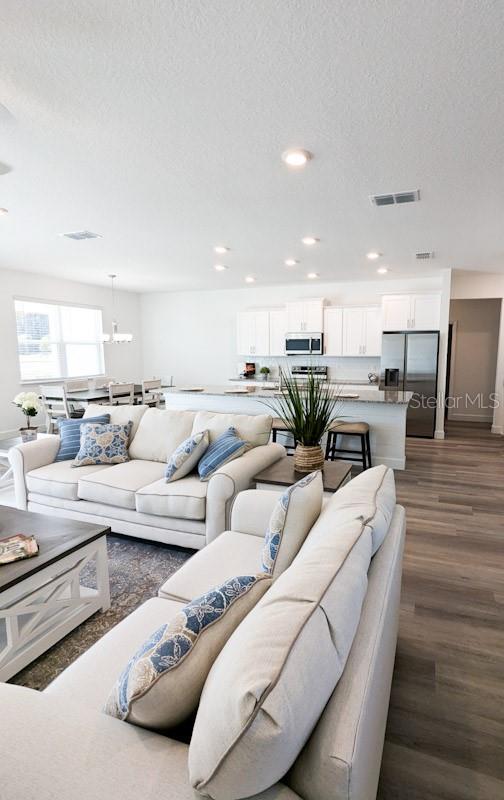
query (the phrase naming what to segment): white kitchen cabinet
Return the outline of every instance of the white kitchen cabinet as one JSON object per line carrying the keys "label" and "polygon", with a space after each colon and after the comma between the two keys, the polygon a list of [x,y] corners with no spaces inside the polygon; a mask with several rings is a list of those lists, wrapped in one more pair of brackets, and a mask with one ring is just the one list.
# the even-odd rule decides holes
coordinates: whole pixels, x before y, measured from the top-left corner
{"label": "white kitchen cabinet", "polygon": [[343,308],[343,342],[342,355],[347,356],[377,356],[381,354],[381,312],[378,306],[365,307]]}
{"label": "white kitchen cabinet", "polygon": [[411,296],[411,328],[415,330],[439,330],[440,326],[441,296],[438,294],[419,294]]}
{"label": "white kitchen cabinet", "polygon": [[324,354],[330,356],[343,356],[343,308],[329,307],[324,310]]}
{"label": "white kitchen cabinet", "polygon": [[285,356],[285,343],[287,328],[287,313],[285,309],[282,308],[278,309],[271,309],[269,312],[269,356]]}
{"label": "white kitchen cabinet", "polygon": [[382,302],[383,324],[383,331],[418,330],[439,330],[440,324],[440,311],[441,299],[440,294],[429,294],[395,295],[384,296]]}
{"label": "white kitchen cabinet", "polygon": [[237,313],[237,347],[238,355],[253,356],[265,356],[269,355],[270,344],[269,337],[269,313],[266,309],[256,311],[246,311]]}
{"label": "white kitchen cabinet", "polygon": [[381,308],[377,306],[364,308],[364,332],[363,343],[365,356],[380,356],[382,344],[382,315]]}
{"label": "white kitchen cabinet", "polygon": [[287,303],[287,317],[288,333],[308,332],[315,333],[323,331],[323,318],[324,308],[322,299],[313,299],[315,300],[298,301]]}

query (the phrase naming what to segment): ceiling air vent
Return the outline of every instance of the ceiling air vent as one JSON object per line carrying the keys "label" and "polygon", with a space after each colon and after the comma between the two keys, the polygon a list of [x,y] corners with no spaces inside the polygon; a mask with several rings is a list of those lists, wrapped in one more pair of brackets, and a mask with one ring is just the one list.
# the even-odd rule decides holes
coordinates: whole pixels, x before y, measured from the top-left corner
{"label": "ceiling air vent", "polygon": [[414,191],[377,195],[370,195],[370,202],[376,206],[382,206],[415,202],[420,200],[420,190],[412,190]]}
{"label": "ceiling air vent", "polygon": [[434,252],[430,251],[431,252],[427,251],[423,252],[417,252],[414,257],[418,260],[426,260],[433,259],[434,257]]}
{"label": "ceiling air vent", "polygon": [[61,234],[61,236],[78,241],[87,239],[91,239],[102,238],[102,236],[96,233],[86,230],[79,231],[66,233]]}

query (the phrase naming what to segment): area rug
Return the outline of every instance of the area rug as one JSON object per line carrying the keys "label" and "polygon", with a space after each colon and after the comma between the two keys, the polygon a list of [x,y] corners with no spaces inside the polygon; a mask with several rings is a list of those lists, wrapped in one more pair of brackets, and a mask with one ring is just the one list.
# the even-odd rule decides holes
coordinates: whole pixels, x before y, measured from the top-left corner
{"label": "area rug", "polygon": [[108,537],[108,548],[111,598],[111,607],[106,613],[99,612],[91,617],[31,664],[12,678],[9,682],[42,691],[54,678],[109,630],[146,600],[157,595],[159,587],[192,555],[193,551],[126,538],[112,535]]}

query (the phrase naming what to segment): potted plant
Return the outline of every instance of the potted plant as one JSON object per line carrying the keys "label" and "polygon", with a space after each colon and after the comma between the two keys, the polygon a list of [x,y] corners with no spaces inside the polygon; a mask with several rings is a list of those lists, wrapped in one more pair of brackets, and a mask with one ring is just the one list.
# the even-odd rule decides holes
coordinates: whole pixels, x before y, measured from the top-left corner
{"label": "potted plant", "polygon": [[294,466],[296,471],[306,473],[322,468],[324,464],[324,453],[320,442],[335,418],[335,412],[339,398],[339,390],[327,382],[322,380],[310,371],[306,381],[300,385],[289,372],[285,372],[279,368],[282,393],[274,399],[263,401],[284,423],[296,442],[296,448],[294,456]]}
{"label": "potted plant", "polygon": [[270,372],[270,371],[269,367],[265,366],[262,366],[260,369],[260,373],[263,377],[263,380],[266,381]]}
{"label": "potted plant", "polygon": [[21,437],[23,442],[31,441],[37,438],[37,427],[31,427],[30,422],[30,418],[36,416],[41,408],[39,397],[36,392],[22,392],[17,395],[12,402],[21,409],[21,410],[26,417],[26,427],[21,427],[20,430]]}

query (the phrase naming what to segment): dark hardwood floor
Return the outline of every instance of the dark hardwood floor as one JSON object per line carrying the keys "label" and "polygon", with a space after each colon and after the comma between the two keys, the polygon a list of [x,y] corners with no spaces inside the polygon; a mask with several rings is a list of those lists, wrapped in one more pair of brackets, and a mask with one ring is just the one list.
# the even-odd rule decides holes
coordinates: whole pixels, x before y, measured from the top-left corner
{"label": "dark hardwood floor", "polygon": [[407,470],[396,473],[398,501],[407,508],[407,525],[399,637],[379,792],[379,800],[504,800],[504,437],[492,435],[485,424],[449,423],[445,441],[407,440]]}

